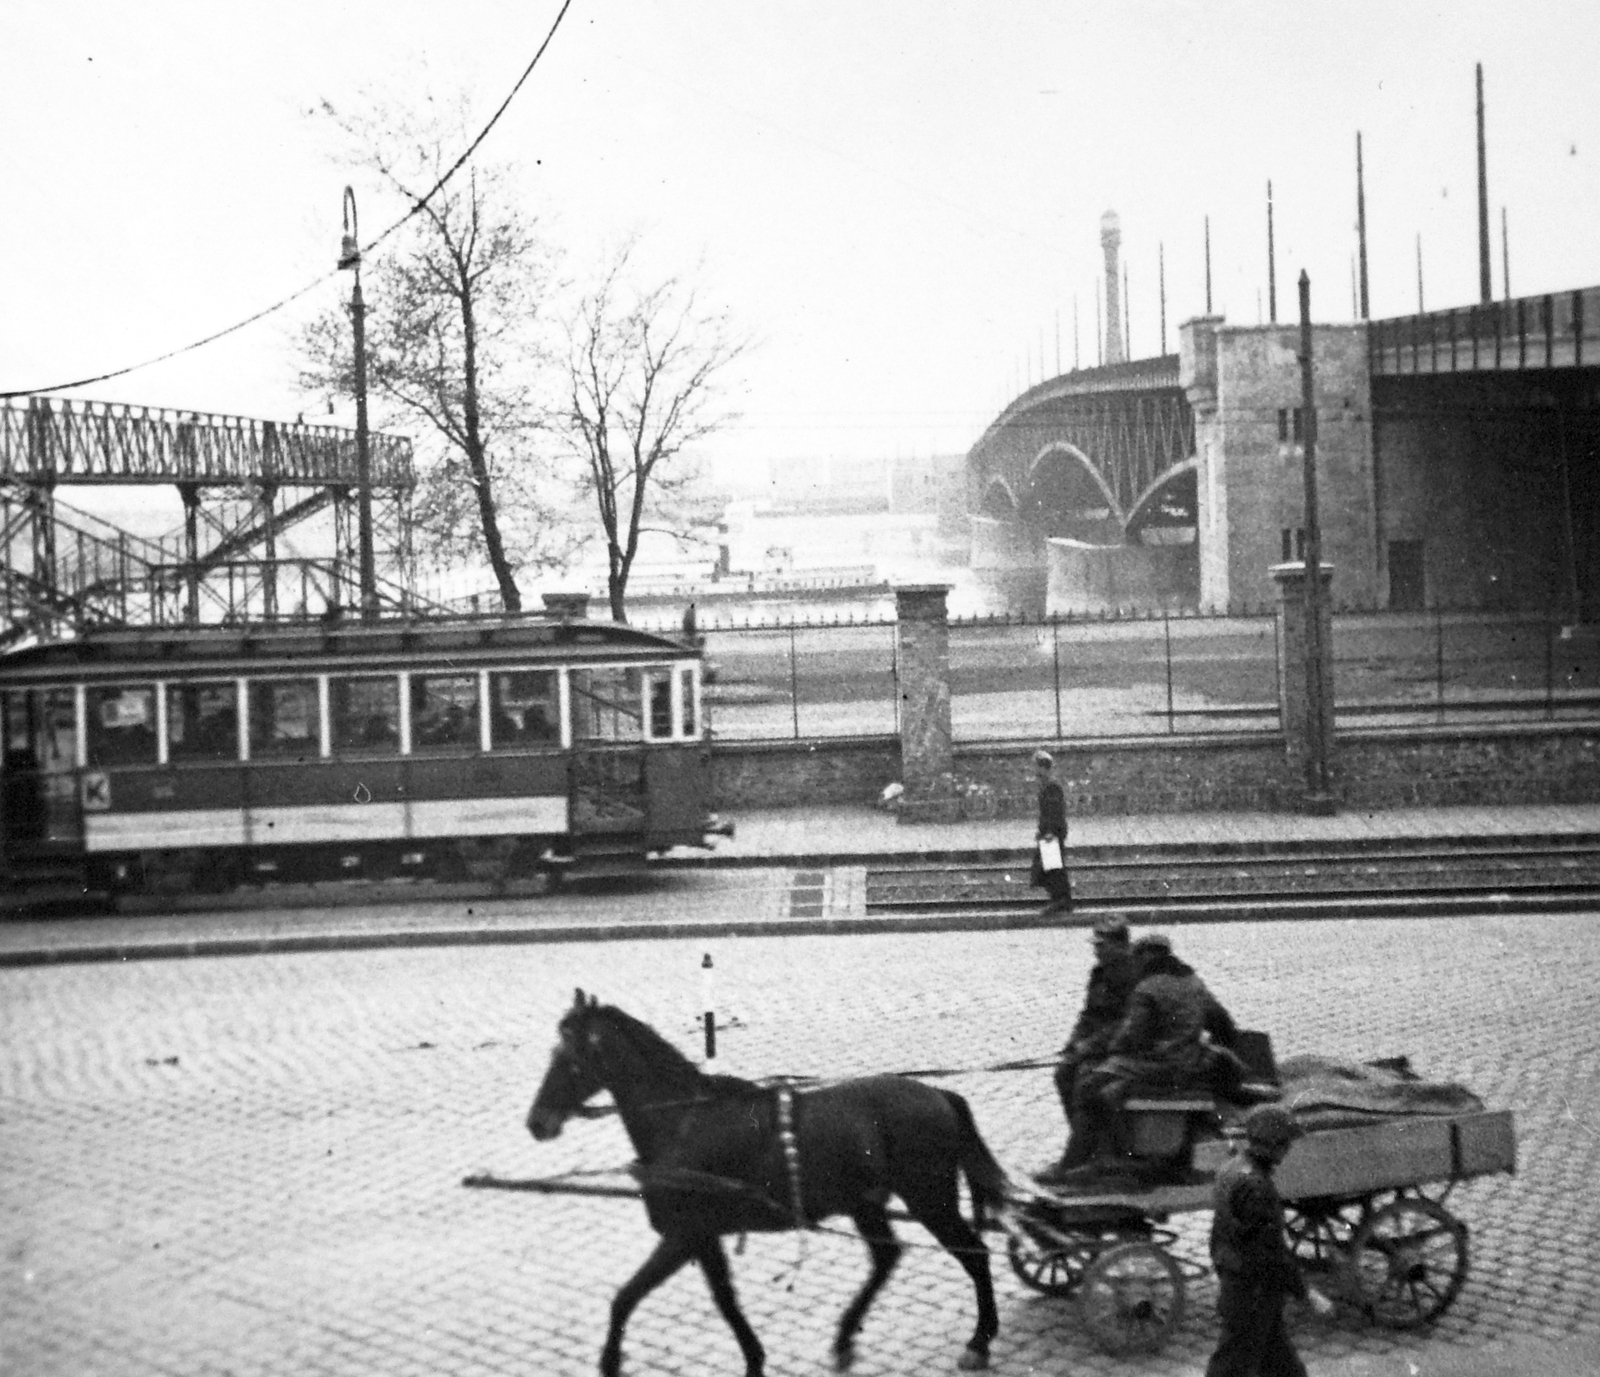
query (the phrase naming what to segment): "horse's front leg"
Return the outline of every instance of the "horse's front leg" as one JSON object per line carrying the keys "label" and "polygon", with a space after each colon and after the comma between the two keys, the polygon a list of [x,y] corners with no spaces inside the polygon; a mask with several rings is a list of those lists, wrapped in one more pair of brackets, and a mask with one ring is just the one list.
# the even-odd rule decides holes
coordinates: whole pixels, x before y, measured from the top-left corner
{"label": "horse's front leg", "polygon": [[746,1362],[746,1377],[761,1377],[764,1369],[764,1349],[740,1309],[733,1284],[729,1265],[720,1238],[712,1236],[701,1245],[697,1255],[712,1295],[721,1313],[735,1335]]}
{"label": "horse's front leg", "polygon": [[694,1255],[695,1246],[683,1236],[667,1235],[662,1237],[651,1254],[630,1280],[621,1287],[612,1303],[609,1329],[600,1360],[600,1370],[604,1377],[617,1377],[620,1371],[622,1335],[629,1316],[644,1297],[678,1270]]}

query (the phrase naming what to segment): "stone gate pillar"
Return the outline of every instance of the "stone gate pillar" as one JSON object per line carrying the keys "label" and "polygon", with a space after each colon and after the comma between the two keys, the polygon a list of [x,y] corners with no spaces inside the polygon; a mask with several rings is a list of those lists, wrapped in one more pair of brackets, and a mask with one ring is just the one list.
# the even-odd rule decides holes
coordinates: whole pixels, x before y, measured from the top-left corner
{"label": "stone gate pillar", "polygon": [[956,821],[960,816],[954,783],[949,664],[949,642],[946,600],[950,584],[922,584],[896,586],[898,707],[901,750],[901,781],[905,790],[899,815],[901,822]]}
{"label": "stone gate pillar", "polygon": [[1298,562],[1275,565],[1270,570],[1279,592],[1278,616],[1281,652],[1279,675],[1280,719],[1291,767],[1305,780],[1304,810],[1324,815],[1336,811],[1337,801],[1314,765],[1320,745],[1327,781],[1332,782],[1335,749],[1334,722],[1333,653],[1331,623],[1331,566],[1324,562],[1320,567],[1321,585],[1318,603],[1321,653],[1317,680],[1319,705],[1312,702],[1313,681],[1307,667],[1307,641],[1308,635],[1307,594],[1309,587],[1305,564]]}

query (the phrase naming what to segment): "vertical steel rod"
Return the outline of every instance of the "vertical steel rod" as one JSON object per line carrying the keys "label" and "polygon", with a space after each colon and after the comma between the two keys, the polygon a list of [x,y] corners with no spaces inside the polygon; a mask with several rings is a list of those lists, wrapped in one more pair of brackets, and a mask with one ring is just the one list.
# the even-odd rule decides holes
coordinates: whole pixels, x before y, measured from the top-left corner
{"label": "vertical steel rod", "polygon": [[1167,714],[1169,734],[1173,734],[1175,730],[1172,653],[1170,630],[1170,620],[1168,612],[1164,609],[1163,616],[1165,647],[1166,691]]}
{"label": "vertical steel rod", "polygon": [[1052,617],[1052,627],[1054,682],[1055,733],[1057,742],[1061,740],[1063,732],[1061,706],[1061,681],[1058,618]]}
{"label": "vertical steel rod", "polygon": [[791,671],[791,698],[794,738],[799,739],[798,708],[797,665],[797,657],[795,629],[792,623],[789,628]]}

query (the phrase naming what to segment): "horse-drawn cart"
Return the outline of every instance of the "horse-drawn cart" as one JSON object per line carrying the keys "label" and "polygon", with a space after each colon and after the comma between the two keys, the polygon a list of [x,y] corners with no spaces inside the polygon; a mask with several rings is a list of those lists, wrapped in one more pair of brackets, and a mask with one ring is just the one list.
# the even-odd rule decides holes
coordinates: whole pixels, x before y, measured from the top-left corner
{"label": "horse-drawn cart", "polygon": [[[1274,1177],[1286,1207],[1288,1241],[1311,1282],[1334,1300],[1387,1327],[1406,1328],[1425,1324],[1442,1315],[1459,1293],[1469,1268],[1468,1227],[1444,1206],[1453,1187],[1462,1180],[1515,1170],[1515,1135],[1510,1111],[1389,1118],[1308,1132],[1296,1142]],[[1195,1141],[1174,1183],[1075,1195],[1040,1187],[1018,1201],[1007,1252],[1016,1276],[1037,1292],[1076,1298],[1084,1325],[1103,1349],[1116,1354],[1157,1351],[1183,1320],[1187,1283],[1204,1275],[1206,1269],[1173,1254],[1177,1234],[1164,1226],[1172,1216],[1211,1209],[1215,1174],[1229,1150],[1222,1138]],[[1148,1101],[1136,1105],[1136,1132],[1196,1115],[1196,1104]]]}

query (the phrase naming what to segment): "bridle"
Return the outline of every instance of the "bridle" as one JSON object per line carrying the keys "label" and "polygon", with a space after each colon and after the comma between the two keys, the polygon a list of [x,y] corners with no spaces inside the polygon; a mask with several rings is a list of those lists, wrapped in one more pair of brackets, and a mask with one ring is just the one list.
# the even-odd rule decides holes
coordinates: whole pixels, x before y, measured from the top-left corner
{"label": "bridle", "polygon": [[[795,1126],[795,1092],[791,1086],[784,1084],[775,1088],[777,1130],[789,1191],[789,1211],[794,1229],[806,1230],[812,1227],[804,1212],[799,1141]],[[604,1078],[589,1058],[599,1050],[600,1039],[592,1033],[581,1038],[562,1026],[551,1059],[561,1061],[570,1073],[582,1081],[594,1081],[597,1089],[604,1086]],[[688,1098],[653,1102],[649,1107],[652,1111],[708,1103],[717,1097],[707,1094],[697,1094]],[[587,1118],[604,1116],[612,1112],[608,1106],[592,1107],[580,1103],[567,1112],[569,1117]],[[703,1173],[679,1173],[699,1177]],[[587,1050],[581,1049],[579,1043],[587,1043]]]}

